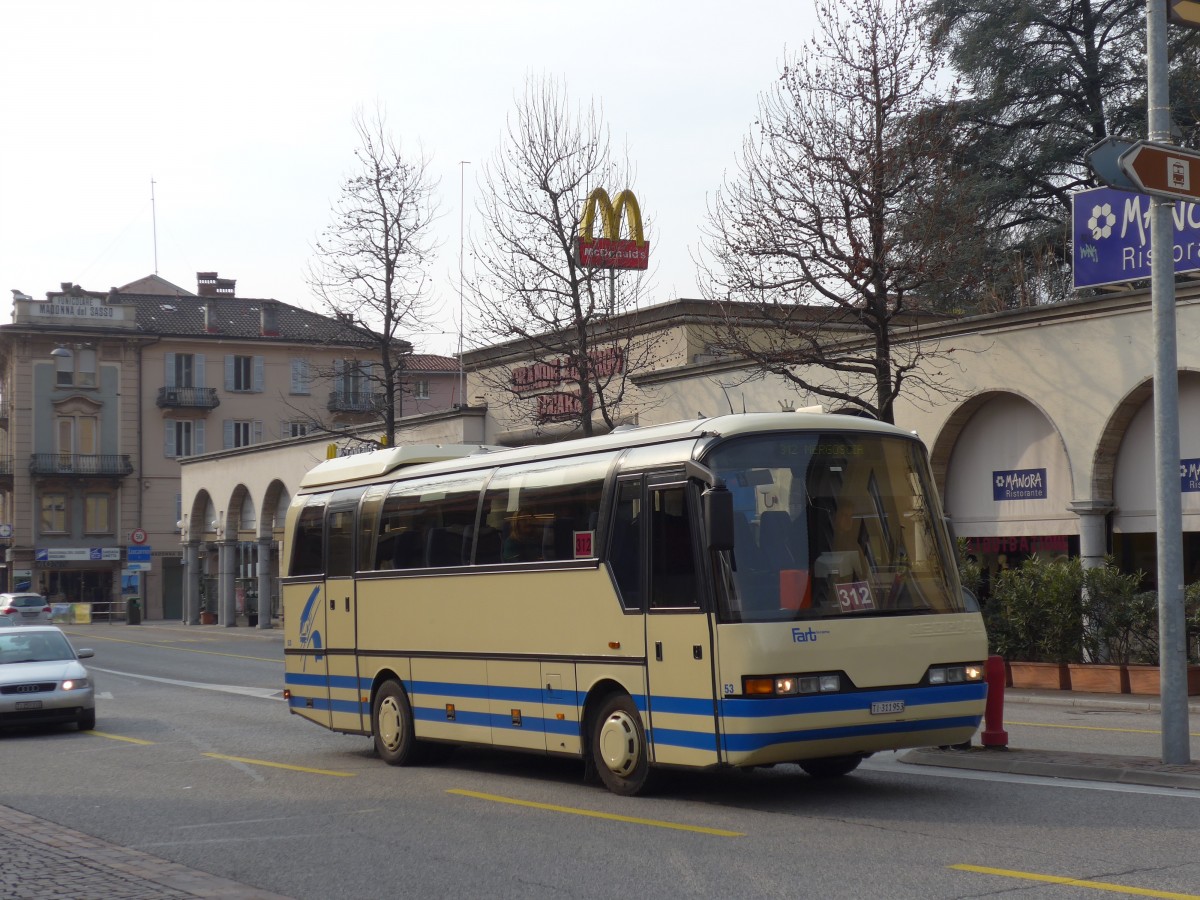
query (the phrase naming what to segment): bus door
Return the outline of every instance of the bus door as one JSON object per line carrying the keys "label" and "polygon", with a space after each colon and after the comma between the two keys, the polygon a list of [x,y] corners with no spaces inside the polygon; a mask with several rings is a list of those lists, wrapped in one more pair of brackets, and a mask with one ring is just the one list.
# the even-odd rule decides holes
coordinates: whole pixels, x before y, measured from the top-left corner
{"label": "bus door", "polygon": [[326,519],[325,643],[328,673],[330,724],[334,730],[363,731],[363,711],[359,699],[359,690],[356,645],[356,607],[354,543],[358,502],[361,489],[336,492],[327,510]]}
{"label": "bus door", "polygon": [[716,711],[714,643],[712,637],[712,604],[704,598],[706,580],[700,574],[698,494],[679,474],[663,484],[651,477],[647,494],[648,528],[646,635],[648,678],[647,706],[654,758],[659,764],[710,765],[720,761]]}

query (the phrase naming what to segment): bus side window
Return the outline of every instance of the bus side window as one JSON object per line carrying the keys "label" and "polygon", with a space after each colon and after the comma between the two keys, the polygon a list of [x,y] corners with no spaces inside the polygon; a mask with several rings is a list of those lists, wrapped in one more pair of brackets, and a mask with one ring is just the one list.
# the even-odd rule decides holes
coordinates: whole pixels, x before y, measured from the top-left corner
{"label": "bus side window", "polygon": [[652,492],[651,608],[698,607],[700,597],[694,562],[691,528],[685,488],[679,487]]}
{"label": "bus side window", "polygon": [[614,512],[614,518],[608,555],[609,563],[626,609],[642,609],[642,603],[640,583],[642,560],[640,533],[641,481],[623,481],[620,485]]}
{"label": "bus side window", "polygon": [[301,512],[296,528],[289,574],[293,576],[304,575],[318,575],[324,573],[323,533],[326,496],[315,496]]}

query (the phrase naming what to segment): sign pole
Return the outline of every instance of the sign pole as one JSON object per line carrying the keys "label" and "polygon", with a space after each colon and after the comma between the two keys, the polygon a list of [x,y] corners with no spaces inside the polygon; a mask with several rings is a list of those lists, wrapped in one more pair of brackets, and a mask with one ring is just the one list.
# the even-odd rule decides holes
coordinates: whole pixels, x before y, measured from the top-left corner
{"label": "sign pole", "polygon": [[[1173,201],[1156,196],[1152,202],[1151,247],[1151,287],[1155,340],[1154,401],[1157,513],[1157,565],[1159,616],[1162,762],[1181,766],[1190,762],[1186,676],[1186,649],[1183,592],[1181,486],[1179,472],[1180,454],[1174,260]],[[1167,18],[1165,0],[1147,0],[1148,139],[1166,144],[1172,138],[1168,86]]]}

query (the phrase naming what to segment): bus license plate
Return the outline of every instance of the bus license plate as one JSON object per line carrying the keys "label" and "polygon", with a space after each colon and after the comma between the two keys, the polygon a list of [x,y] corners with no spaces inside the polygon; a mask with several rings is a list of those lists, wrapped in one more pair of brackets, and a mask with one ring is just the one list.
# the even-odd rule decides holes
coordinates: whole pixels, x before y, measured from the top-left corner
{"label": "bus license plate", "polygon": [[870,713],[874,715],[899,713],[904,711],[905,707],[905,701],[901,700],[893,700],[889,701],[879,701],[871,703]]}
{"label": "bus license plate", "polygon": [[42,708],[42,701],[38,700],[33,701],[18,701],[16,704],[16,710],[20,711],[25,710],[34,710]]}

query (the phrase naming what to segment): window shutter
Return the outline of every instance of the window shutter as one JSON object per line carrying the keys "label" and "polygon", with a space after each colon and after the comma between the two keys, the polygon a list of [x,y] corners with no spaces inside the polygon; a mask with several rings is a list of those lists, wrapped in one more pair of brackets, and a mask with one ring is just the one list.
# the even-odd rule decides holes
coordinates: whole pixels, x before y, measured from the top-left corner
{"label": "window shutter", "polygon": [[196,455],[205,453],[205,443],[204,439],[205,429],[205,420],[199,419],[193,423],[193,451]]}
{"label": "window shutter", "polygon": [[253,374],[253,390],[261,393],[264,389],[264,356],[254,356],[252,360]]}
{"label": "window shutter", "polygon": [[233,355],[226,354],[224,358],[224,385],[226,391],[233,391],[234,387],[234,371],[235,359]]}
{"label": "window shutter", "polygon": [[254,420],[252,428],[252,443],[257,444],[263,441],[264,424],[262,420]]}
{"label": "window shutter", "polygon": [[205,358],[203,354],[195,354],[193,358],[194,362],[194,387],[201,388],[206,387],[205,368]]}
{"label": "window shutter", "polygon": [[164,355],[164,386],[168,388],[175,388],[175,353],[169,352]]}
{"label": "window shutter", "polygon": [[291,360],[291,393],[296,394],[309,394],[308,373],[308,361],[305,359],[297,358]]}
{"label": "window shutter", "polygon": [[224,449],[232,449],[234,444],[234,421],[227,419],[223,421],[223,445]]}
{"label": "window shutter", "polygon": [[176,449],[176,441],[175,422],[172,420],[165,421],[164,450],[164,456],[167,458],[175,458],[177,454]]}

